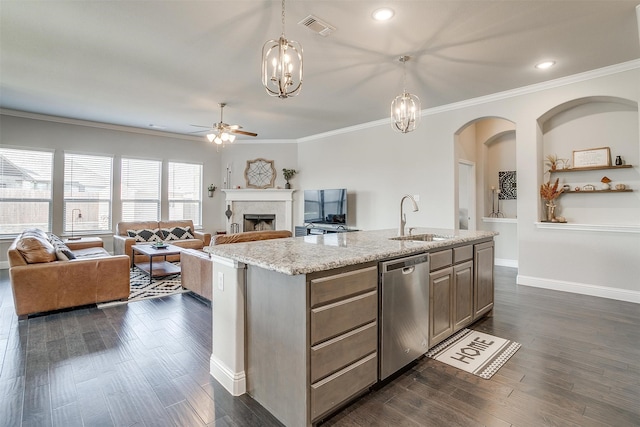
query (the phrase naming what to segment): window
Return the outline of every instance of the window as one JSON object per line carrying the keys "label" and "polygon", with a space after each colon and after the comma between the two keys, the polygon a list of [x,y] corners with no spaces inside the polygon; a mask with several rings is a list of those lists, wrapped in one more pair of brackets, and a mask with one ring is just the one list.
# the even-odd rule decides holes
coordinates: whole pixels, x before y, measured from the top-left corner
{"label": "window", "polygon": [[64,216],[63,233],[92,232],[97,233],[111,230],[112,157],[103,156],[65,153],[64,170]]}
{"label": "window", "polygon": [[160,220],[160,203],[161,161],[122,158],[121,179],[122,221],[156,221]]}
{"label": "window", "polygon": [[0,235],[15,235],[28,228],[35,227],[47,231],[51,231],[52,201],[53,152],[20,149],[0,148]]}
{"label": "window", "polygon": [[169,176],[168,177],[169,220],[174,220],[189,219],[193,221],[195,227],[201,227],[202,223],[201,218],[202,190],[202,164],[174,163],[170,162],[168,165]]}

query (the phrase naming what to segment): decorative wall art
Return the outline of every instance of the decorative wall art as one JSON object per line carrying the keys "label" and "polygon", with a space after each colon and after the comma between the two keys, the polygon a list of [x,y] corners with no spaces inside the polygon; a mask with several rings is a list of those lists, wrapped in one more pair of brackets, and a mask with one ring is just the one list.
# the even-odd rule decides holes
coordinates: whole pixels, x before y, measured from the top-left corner
{"label": "decorative wall art", "polygon": [[273,160],[267,160],[263,158],[259,158],[254,160],[248,160],[244,173],[247,187],[250,188],[257,188],[261,189],[268,188],[273,188],[276,176],[276,173]]}
{"label": "decorative wall art", "polygon": [[513,200],[517,199],[517,188],[516,171],[498,171],[499,181],[499,187],[500,191],[498,195],[499,200]]}
{"label": "decorative wall art", "polygon": [[611,166],[611,156],[609,147],[603,147],[601,148],[596,148],[585,150],[579,150],[573,151],[573,168],[602,167]]}

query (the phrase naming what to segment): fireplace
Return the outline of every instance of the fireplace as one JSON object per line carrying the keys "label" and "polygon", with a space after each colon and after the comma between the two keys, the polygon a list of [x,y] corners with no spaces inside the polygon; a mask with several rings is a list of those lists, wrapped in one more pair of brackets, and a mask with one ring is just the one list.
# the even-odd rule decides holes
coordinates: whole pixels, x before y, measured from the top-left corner
{"label": "fireplace", "polygon": [[244,214],[244,222],[243,231],[256,231],[273,230],[276,228],[274,226],[276,218],[276,214]]}
{"label": "fireplace", "polygon": [[[222,189],[226,194],[226,205],[230,207],[231,214],[227,222],[227,232],[255,230],[255,226],[251,225],[248,229],[245,220],[245,215],[259,215],[263,218],[266,214],[276,218],[271,219],[271,229],[276,230],[293,230],[293,211],[292,206],[294,189]],[[264,227],[263,223],[258,227]]]}

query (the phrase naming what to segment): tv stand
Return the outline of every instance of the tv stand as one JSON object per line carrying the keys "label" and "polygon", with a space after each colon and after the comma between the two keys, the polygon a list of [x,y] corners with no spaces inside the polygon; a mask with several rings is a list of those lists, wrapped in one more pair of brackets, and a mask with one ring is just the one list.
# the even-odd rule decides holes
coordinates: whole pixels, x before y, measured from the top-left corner
{"label": "tv stand", "polygon": [[333,226],[321,224],[311,224],[307,226],[295,226],[295,236],[297,237],[302,236],[323,234],[340,233],[346,232],[359,231],[359,230],[347,227],[342,225],[338,226]]}

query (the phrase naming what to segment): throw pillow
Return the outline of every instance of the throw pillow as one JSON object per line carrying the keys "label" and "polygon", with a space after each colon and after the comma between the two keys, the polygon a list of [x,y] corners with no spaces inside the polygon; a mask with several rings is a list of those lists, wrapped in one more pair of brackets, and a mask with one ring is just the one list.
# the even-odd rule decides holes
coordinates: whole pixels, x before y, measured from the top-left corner
{"label": "throw pillow", "polygon": [[26,236],[26,237],[21,236],[16,245],[16,249],[22,254],[27,263],[31,264],[36,263],[52,262],[57,260],[55,249],[48,240],[37,237]]}
{"label": "throw pillow", "polygon": [[68,247],[56,234],[50,233],[49,238],[50,243],[52,244],[55,250],[56,256],[59,261],[66,261],[71,260],[77,258],[73,253]]}
{"label": "throw pillow", "polygon": [[190,225],[185,227],[175,227],[168,229],[162,229],[165,236],[165,240],[170,241],[175,240],[194,239],[195,237],[191,230]]}
{"label": "throw pillow", "polygon": [[156,228],[157,229],[147,229],[131,230],[127,230],[127,236],[134,238],[136,242],[159,242],[163,241],[162,236],[160,229]]}

